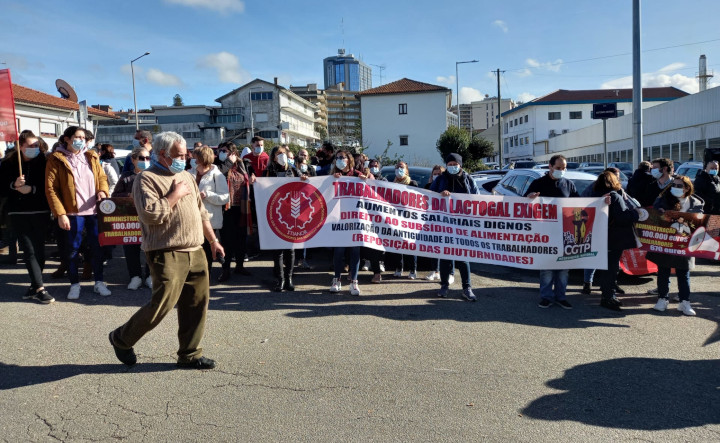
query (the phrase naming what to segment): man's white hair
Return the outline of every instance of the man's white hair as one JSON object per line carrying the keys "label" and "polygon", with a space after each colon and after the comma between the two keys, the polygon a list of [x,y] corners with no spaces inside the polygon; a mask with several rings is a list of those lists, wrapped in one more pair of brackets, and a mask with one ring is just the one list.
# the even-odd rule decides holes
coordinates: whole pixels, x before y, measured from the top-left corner
{"label": "man's white hair", "polygon": [[186,147],[186,140],[179,134],[175,132],[169,131],[165,131],[167,132],[162,132],[156,135],[153,139],[152,146],[153,144],[153,150],[158,154],[162,151],[164,151],[168,157],[169,156],[170,150],[177,142],[182,146]]}

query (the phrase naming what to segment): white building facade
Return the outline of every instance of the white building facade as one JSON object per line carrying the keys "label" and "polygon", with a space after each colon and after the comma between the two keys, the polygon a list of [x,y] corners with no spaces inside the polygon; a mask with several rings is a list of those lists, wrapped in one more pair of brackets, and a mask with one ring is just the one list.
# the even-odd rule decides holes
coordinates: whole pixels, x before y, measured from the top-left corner
{"label": "white building facade", "polygon": [[[591,118],[593,103],[616,103],[619,117],[632,112],[632,89],[617,89],[615,90],[584,90],[576,91],[560,90],[526,103],[503,113],[503,156],[506,161],[530,159],[548,154],[549,150],[549,139],[597,124],[598,120]],[[688,94],[675,88],[644,88],[642,108],[646,109],[687,95]]]}
{"label": "white building facade", "polygon": [[[498,121],[498,102],[497,97],[490,97],[486,95],[485,99],[480,101],[475,101],[471,103],[472,111],[472,130],[486,130],[496,125]],[[508,111],[515,107],[515,103],[510,99],[500,99],[500,109],[501,113]]]}
{"label": "white building facade", "polygon": [[[318,110],[317,106],[282,86],[259,79],[256,79],[216,99],[222,108],[239,109],[244,116],[243,123],[234,128],[232,134],[228,130],[228,135],[244,138],[248,144],[253,134],[280,143],[291,143],[306,147],[320,139],[315,130],[315,115]],[[252,123],[253,130],[249,129]]]}
{"label": "white building facade", "polygon": [[[643,160],[665,157],[679,162],[692,161],[702,161],[704,148],[720,148],[720,88],[714,88],[680,98],[646,109],[643,113]],[[579,130],[566,133],[548,140],[547,153],[535,157],[536,161],[547,161],[552,155],[560,153],[572,161],[603,161],[603,138],[602,121],[596,120],[594,125]],[[632,113],[629,113],[621,117],[607,120],[607,139],[608,161],[634,162]]]}
{"label": "white building facade", "polygon": [[361,92],[358,96],[361,102],[362,134],[363,144],[366,148],[364,152],[371,158],[383,153],[389,142],[392,143],[387,153],[391,158],[396,154],[404,159],[409,165],[430,166],[442,161],[441,157],[436,148],[436,143],[440,136],[449,126],[458,124],[458,116],[448,111],[452,98],[450,89],[440,86],[404,79]]}

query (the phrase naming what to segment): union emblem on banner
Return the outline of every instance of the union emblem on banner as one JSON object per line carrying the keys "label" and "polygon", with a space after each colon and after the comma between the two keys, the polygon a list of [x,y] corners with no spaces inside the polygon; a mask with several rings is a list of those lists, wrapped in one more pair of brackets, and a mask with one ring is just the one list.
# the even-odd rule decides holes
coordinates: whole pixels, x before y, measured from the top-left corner
{"label": "union emblem on banner", "polygon": [[0,70],[0,141],[10,142],[18,139],[18,135],[17,131],[13,92],[10,72],[8,69]]}

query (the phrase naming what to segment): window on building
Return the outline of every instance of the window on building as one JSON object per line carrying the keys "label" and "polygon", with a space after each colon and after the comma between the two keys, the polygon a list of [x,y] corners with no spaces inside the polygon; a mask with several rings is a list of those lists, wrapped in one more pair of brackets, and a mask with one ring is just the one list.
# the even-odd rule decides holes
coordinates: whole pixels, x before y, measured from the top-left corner
{"label": "window on building", "polygon": [[511,128],[513,127],[513,122],[512,119],[509,123]]}
{"label": "window on building", "polygon": [[522,137],[520,137],[520,144],[521,146],[524,145],[524,138]]}
{"label": "window on building", "polygon": [[617,110],[617,117],[621,117],[621,116],[625,115],[625,111],[623,110]]}
{"label": "window on building", "polygon": [[514,140],[513,137],[510,137],[510,147],[514,147],[513,140]]}
{"label": "window on building", "polygon": [[508,124],[506,121],[505,126],[505,132],[508,132]]}
{"label": "window on building", "polygon": [[58,129],[59,129],[57,124],[53,122],[46,122],[40,121],[40,136],[49,137],[55,137],[59,134]]}
{"label": "window on building", "polygon": [[399,114],[407,114],[407,105],[406,103],[403,103],[399,104]]}
{"label": "window on building", "polygon": [[525,138],[525,144],[529,144],[529,138],[527,135]]}
{"label": "window on building", "polygon": [[274,138],[278,138],[278,131],[259,131],[261,132],[256,132],[255,135],[265,138],[270,138],[270,139]]}
{"label": "window on building", "polygon": [[254,121],[255,123],[260,122],[267,122],[268,120],[268,114],[266,113],[255,113],[254,116]]}
{"label": "window on building", "polygon": [[273,92],[251,92],[251,100],[255,101],[268,100],[273,100]]}
{"label": "window on building", "polygon": [[409,144],[408,141],[408,136],[406,135],[401,135],[400,137],[399,135],[400,145],[401,146],[406,146]]}
{"label": "window on building", "polygon": [[559,112],[549,112],[548,115],[548,120],[560,120],[561,118],[561,113]]}
{"label": "window on building", "polygon": [[524,118],[524,122],[527,123],[528,123],[528,115],[525,115]]}
{"label": "window on building", "polygon": [[571,111],[569,114],[569,118],[572,119],[582,119],[582,111]]}
{"label": "window on building", "polygon": [[518,125],[518,120],[517,117],[514,121],[516,126]]}

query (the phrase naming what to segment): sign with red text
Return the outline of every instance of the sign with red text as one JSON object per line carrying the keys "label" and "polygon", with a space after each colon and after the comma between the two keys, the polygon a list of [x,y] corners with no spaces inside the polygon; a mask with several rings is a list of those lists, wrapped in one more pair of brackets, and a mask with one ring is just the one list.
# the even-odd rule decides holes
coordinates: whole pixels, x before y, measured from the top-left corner
{"label": "sign with red text", "polygon": [[298,178],[257,178],[255,185],[256,208],[265,208],[257,211],[261,249],[278,249],[363,246],[385,251],[418,256],[494,264],[533,269],[607,268],[607,206],[601,198],[570,198],[566,199],[510,197],[458,194],[443,197],[438,193],[388,182],[345,177],[338,179],[327,175],[302,181]]}
{"label": "sign with red text", "polygon": [[18,137],[15,112],[14,101],[10,71],[7,68],[0,71],[0,141],[9,142],[16,141]]}
{"label": "sign with red text", "polygon": [[635,225],[635,232],[643,250],[678,256],[703,258],[714,260],[720,259],[720,216],[697,213],[686,213],[668,210],[662,213],[654,209],[645,208],[640,220]]}
{"label": "sign with red text", "polygon": [[99,240],[100,246],[113,245],[119,245],[142,244],[142,235],[139,220],[133,198],[129,197],[115,197],[102,200],[97,205]]}

